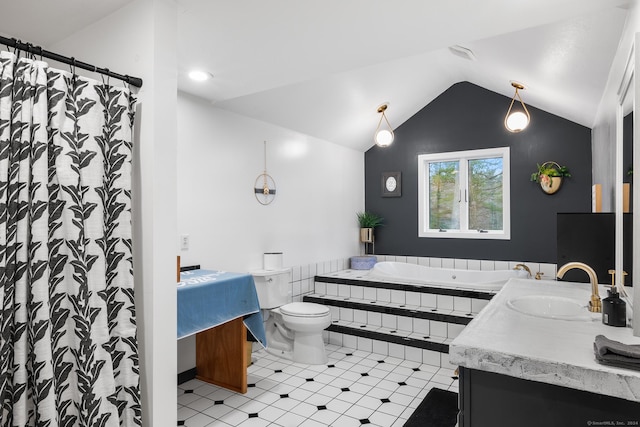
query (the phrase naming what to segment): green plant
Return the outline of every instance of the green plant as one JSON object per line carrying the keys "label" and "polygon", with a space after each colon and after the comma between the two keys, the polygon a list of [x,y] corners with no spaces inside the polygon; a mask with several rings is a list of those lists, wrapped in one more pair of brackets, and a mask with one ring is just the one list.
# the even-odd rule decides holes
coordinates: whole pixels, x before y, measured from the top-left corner
{"label": "green plant", "polygon": [[371,212],[364,211],[357,213],[357,218],[360,228],[375,228],[382,225],[383,221],[383,218]]}
{"label": "green plant", "polygon": [[627,173],[628,176],[632,176],[633,174],[633,165],[631,165],[628,170]]}
{"label": "green plant", "polygon": [[531,174],[531,180],[536,182],[545,181],[552,177],[571,177],[568,168],[565,166],[561,166],[556,163],[552,162],[546,162],[541,165],[537,163],[537,171]]}

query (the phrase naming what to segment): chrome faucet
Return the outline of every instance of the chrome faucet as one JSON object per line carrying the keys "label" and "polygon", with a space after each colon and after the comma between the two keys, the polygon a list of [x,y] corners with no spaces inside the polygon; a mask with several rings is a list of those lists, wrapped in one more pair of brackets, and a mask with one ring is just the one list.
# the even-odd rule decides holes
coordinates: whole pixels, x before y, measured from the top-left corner
{"label": "chrome faucet", "polygon": [[598,281],[596,272],[591,267],[584,263],[580,262],[570,262],[560,267],[557,273],[557,278],[562,278],[567,271],[573,269],[579,269],[585,271],[588,275],[591,283],[592,291],[591,297],[588,306],[589,311],[598,313],[602,312],[601,298],[600,298],[598,290]]}
{"label": "chrome faucet", "polygon": [[520,263],[514,266],[514,270],[520,270],[524,269],[528,273],[528,277],[531,278],[532,276],[532,274],[530,268],[524,264]]}

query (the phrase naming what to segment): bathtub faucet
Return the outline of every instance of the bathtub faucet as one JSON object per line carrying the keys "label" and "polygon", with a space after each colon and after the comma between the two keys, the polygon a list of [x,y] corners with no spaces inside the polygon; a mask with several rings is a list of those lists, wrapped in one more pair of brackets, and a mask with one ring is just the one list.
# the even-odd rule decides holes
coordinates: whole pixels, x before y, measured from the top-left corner
{"label": "bathtub faucet", "polygon": [[602,312],[601,297],[600,299],[598,288],[598,281],[596,272],[591,267],[584,263],[580,262],[569,262],[558,269],[557,277],[561,279],[568,270],[576,268],[582,270],[588,274],[591,283],[592,293],[588,306],[589,311],[598,313]]}
{"label": "bathtub faucet", "polygon": [[524,264],[520,263],[515,265],[514,270],[523,270],[527,271],[528,275],[528,279],[532,277],[532,274],[530,268]]}

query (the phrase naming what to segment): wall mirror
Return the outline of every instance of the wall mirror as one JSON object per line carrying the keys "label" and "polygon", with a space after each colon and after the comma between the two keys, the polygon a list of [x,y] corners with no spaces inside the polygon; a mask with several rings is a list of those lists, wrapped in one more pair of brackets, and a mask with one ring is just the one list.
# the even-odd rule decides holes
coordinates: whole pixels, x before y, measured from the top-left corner
{"label": "wall mirror", "polygon": [[[640,272],[638,257],[633,257],[633,253],[640,251],[640,246],[637,242],[640,235],[640,222],[637,214],[634,219],[631,212],[637,211],[638,191],[638,186],[633,184],[633,177],[629,171],[637,168],[640,149],[634,147],[640,140],[638,136],[639,129],[635,119],[635,104],[638,97],[635,79],[636,58],[634,49],[639,37],[636,33],[634,46],[632,46],[618,91],[618,103],[616,113],[615,185],[614,193],[615,227],[616,242],[615,247],[615,268],[617,272],[628,271],[631,276],[627,281],[622,274],[617,274],[615,280],[617,286],[634,284],[633,288],[627,288],[628,293],[632,294],[634,315],[640,312],[640,288],[633,276],[632,271]],[[640,315],[634,317],[634,335],[640,336]]]}

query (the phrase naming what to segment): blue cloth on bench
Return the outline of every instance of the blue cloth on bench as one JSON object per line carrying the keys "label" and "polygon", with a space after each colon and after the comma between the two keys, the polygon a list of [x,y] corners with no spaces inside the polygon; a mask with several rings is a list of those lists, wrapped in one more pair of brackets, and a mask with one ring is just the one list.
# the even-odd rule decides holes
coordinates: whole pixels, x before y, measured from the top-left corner
{"label": "blue cloth on bench", "polygon": [[177,285],[177,312],[178,322],[177,333],[178,339],[183,338],[222,324],[242,316],[246,327],[261,344],[266,348],[266,340],[262,316],[253,278],[250,274],[245,274],[211,270],[192,270],[179,273],[181,281]]}

